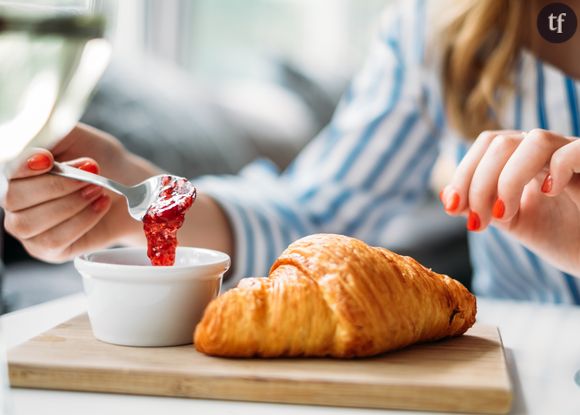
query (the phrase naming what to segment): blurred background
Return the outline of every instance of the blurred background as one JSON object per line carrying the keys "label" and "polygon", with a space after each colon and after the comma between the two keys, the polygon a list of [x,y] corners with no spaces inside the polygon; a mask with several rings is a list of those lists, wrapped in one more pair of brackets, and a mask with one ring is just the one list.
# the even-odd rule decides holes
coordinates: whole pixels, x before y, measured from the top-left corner
{"label": "blurred background", "polygon": [[[133,150],[146,156],[159,157],[156,145],[164,141],[167,152],[160,165],[190,177],[205,173],[234,173],[258,155],[269,157],[283,167],[293,158],[295,153],[327,123],[346,83],[363,59],[380,13],[389,0],[319,0],[312,2],[300,0],[19,0],[18,4],[40,5],[72,10],[93,7],[108,18],[107,36],[114,47],[113,61],[99,86],[83,120],[115,134]],[[212,147],[230,144],[233,140],[244,148],[237,156],[210,153]],[[204,155],[203,160],[192,160],[189,154],[182,160],[175,160],[172,151],[177,147],[186,150],[193,146]],[[12,3],[0,0],[0,4]]]}
{"label": "blurred background", "polygon": [[[204,174],[236,173],[249,162],[261,157],[269,158],[282,169],[295,157],[296,153],[327,124],[348,81],[364,59],[381,12],[392,0],[45,0],[0,1],[0,5],[12,3],[49,6],[73,11],[91,7],[108,17],[107,35],[114,49],[112,62],[96,90],[82,121],[115,135],[130,149],[173,173],[192,178]],[[468,284],[470,274],[462,224],[449,221],[432,200],[423,209],[432,213],[418,215],[429,224],[405,218],[393,224],[393,250],[412,255],[429,266],[459,278]],[[80,279],[69,264],[54,266],[33,262],[15,240],[5,235],[5,260],[7,267],[4,283],[5,311],[17,309],[81,290]]]}

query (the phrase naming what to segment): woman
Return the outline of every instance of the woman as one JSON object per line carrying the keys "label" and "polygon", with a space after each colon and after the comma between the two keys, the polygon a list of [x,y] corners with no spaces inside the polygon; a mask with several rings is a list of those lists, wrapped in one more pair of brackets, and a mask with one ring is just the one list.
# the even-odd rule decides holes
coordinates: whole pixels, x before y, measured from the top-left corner
{"label": "woman", "polygon": [[[576,79],[580,79],[580,34],[561,44],[554,45],[540,38],[534,22],[545,1],[456,0],[440,14],[422,1],[408,2],[398,10],[388,12],[367,63],[347,91],[330,125],[303,151],[288,170],[279,175],[269,163],[255,163],[235,177],[208,177],[197,180],[201,192],[180,233],[181,244],[215,248],[234,255],[234,272],[230,285],[246,275],[265,275],[270,262],[292,241],[308,233],[327,232],[350,234],[376,245],[384,245],[383,230],[396,215],[420,201],[427,193],[430,174],[442,143],[455,146],[461,164],[440,196],[449,215],[467,215],[476,292],[482,295],[580,304],[580,244],[580,139],[580,118]],[[6,229],[21,240],[30,254],[46,261],[65,261],[83,252],[115,244],[144,244],[141,225],[128,217],[124,200],[92,186],[45,174],[51,168],[53,157],[132,185],[160,171],[153,165],[127,152],[115,139],[81,125],[51,151],[38,150],[13,176],[6,198]]]}

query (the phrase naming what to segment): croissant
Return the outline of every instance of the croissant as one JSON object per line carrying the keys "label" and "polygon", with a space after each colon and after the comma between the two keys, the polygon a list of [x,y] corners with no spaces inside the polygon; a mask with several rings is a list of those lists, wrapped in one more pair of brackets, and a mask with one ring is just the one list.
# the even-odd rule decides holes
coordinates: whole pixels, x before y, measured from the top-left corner
{"label": "croissant", "polygon": [[268,278],[246,278],[235,288],[214,299],[208,306],[194,333],[194,343],[197,350],[210,355],[232,357],[330,356],[340,358],[371,356],[419,342],[425,342],[462,334],[475,323],[476,299],[462,284],[447,276],[438,274],[424,267],[410,257],[400,256],[384,248],[371,247],[359,240],[344,236],[328,234],[318,234],[303,238],[291,244],[273,264]]}

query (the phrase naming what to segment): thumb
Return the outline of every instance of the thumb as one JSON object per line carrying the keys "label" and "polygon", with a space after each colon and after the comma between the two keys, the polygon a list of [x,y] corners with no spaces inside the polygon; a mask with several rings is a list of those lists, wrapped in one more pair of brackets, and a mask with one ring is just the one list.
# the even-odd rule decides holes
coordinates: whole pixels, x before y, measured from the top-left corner
{"label": "thumb", "polygon": [[8,172],[9,179],[18,179],[41,175],[46,173],[52,169],[54,160],[52,153],[50,151],[40,148],[33,148],[23,154],[14,164],[16,167],[12,172]]}

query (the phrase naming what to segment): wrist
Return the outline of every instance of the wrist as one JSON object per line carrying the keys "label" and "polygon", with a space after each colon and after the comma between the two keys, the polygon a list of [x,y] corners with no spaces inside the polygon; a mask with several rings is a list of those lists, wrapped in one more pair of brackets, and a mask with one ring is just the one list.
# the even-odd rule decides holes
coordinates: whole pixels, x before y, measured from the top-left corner
{"label": "wrist", "polygon": [[194,246],[218,250],[226,253],[232,257],[234,249],[233,238],[233,232],[228,218],[223,210],[215,200],[206,194],[201,193],[187,214],[183,227],[178,234],[179,240],[183,246]]}
{"label": "wrist", "polygon": [[125,185],[130,186],[140,183],[150,177],[164,173],[161,169],[145,159],[130,152],[123,147],[118,150],[118,154],[113,155],[113,163],[115,167],[111,178]]}
{"label": "wrist", "polygon": [[[201,194],[197,198],[192,207],[188,212],[183,226],[178,232],[179,245],[200,247],[218,250],[233,256],[233,232],[227,216],[217,202],[207,195]],[[117,224],[112,231],[116,234],[113,238],[113,244],[118,244],[132,246],[146,246],[146,240],[144,234],[142,222],[134,220],[128,213],[125,198],[117,197],[110,213],[112,223]]]}
{"label": "wrist", "polygon": [[143,158],[132,153],[129,153],[128,157],[132,168],[132,185],[139,183],[153,176],[159,175],[165,173],[162,169],[157,166],[149,161]]}

